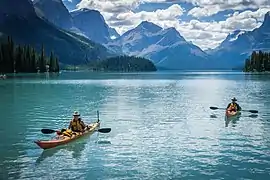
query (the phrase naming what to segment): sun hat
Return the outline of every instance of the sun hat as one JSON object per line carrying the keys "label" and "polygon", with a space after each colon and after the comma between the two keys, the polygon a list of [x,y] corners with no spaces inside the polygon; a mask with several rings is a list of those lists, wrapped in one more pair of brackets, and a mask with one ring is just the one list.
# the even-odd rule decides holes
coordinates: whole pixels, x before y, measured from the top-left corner
{"label": "sun hat", "polygon": [[74,116],[80,116],[80,113],[78,111],[74,111],[73,117]]}

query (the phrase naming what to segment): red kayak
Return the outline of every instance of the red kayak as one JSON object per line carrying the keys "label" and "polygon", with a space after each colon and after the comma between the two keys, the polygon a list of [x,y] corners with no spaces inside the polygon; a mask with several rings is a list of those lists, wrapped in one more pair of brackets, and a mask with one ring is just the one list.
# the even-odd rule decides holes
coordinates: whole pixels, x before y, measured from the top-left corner
{"label": "red kayak", "polygon": [[225,114],[228,118],[233,117],[234,117],[241,114],[241,112],[239,111],[231,111],[228,109],[227,109]]}
{"label": "red kayak", "polygon": [[49,140],[38,140],[34,142],[40,147],[40,148],[45,149],[53,148],[58,146],[63,145],[75,140],[84,136],[93,134],[94,132],[98,130],[100,126],[100,122],[96,122],[88,125],[90,128],[83,133],[76,133],[74,134],[70,137],[62,135],[57,135],[56,138]]}

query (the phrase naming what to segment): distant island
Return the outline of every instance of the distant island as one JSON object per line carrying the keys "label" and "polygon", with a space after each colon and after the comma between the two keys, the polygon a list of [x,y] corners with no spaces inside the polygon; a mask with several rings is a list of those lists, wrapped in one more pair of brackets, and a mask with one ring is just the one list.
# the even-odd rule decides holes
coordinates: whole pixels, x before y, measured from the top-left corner
{"label": "distant island", "polygon": [[270,53],[266,52],[258,51],[260,52],[253,51],[250,57],[251,58],[246,59],[244,68],[243,69],[244,72],[263,72],[270,71]]}
{"label": "distant island", "polygon": [[157,69],[153,62],[145,58],[132,56],[116,56],[118,57],[114,57],[108,58],[104,60],[95,61],[91,61],[88,65],[89,70],[95,71],[112,72],[146,72],[157,71]]}
{"label": "distant island", "polygon": [[47,72],[59,72],[59,64],[58,60],[51,51],[50,56],[51,57],[46,57],[45,54],[43,45],[42,45],[40,54],[33,48],[28,45],[15,45],[12,39],[12,37],[8,36],[6,42],[4,42],[0,43],[0,74],[9,73],[26,73]]}

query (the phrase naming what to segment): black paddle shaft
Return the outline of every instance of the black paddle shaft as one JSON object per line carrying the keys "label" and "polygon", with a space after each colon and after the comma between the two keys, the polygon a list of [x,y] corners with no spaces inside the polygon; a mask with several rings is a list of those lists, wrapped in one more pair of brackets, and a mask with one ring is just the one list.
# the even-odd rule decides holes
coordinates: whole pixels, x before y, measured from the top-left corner
{"label": "black paddle shaft", "polygon": [[[254,113],[258,113],[258,111],[256,110],[240,110],[242,111]],[[226,110],[226,108],[210,107],[210,109],[215,110],[219,109]]]}

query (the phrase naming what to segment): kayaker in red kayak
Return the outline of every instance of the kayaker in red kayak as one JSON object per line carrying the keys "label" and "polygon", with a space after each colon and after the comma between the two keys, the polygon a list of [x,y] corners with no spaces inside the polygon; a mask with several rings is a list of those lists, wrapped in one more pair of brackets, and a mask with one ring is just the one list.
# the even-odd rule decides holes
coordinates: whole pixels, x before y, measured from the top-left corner
{"label": "kayaker in red kayak", "polygon": [[68,129],[70,129],[75,132],[84,132],[86,128],[88,128],[88,126],[86,126],[84,122],[81,120],[79,112],[75,111],[73,115],[73,119],[70,122]]}
{"label": "kayaker in red kayak", "polygon": [[236,112],[237,111],[241,111],[241,109],[242,109],[238,103],[236,103],[237,99],[234,97],[232,100],[231,98],[232,102],[228,104],[227,109],[227,110]]}

